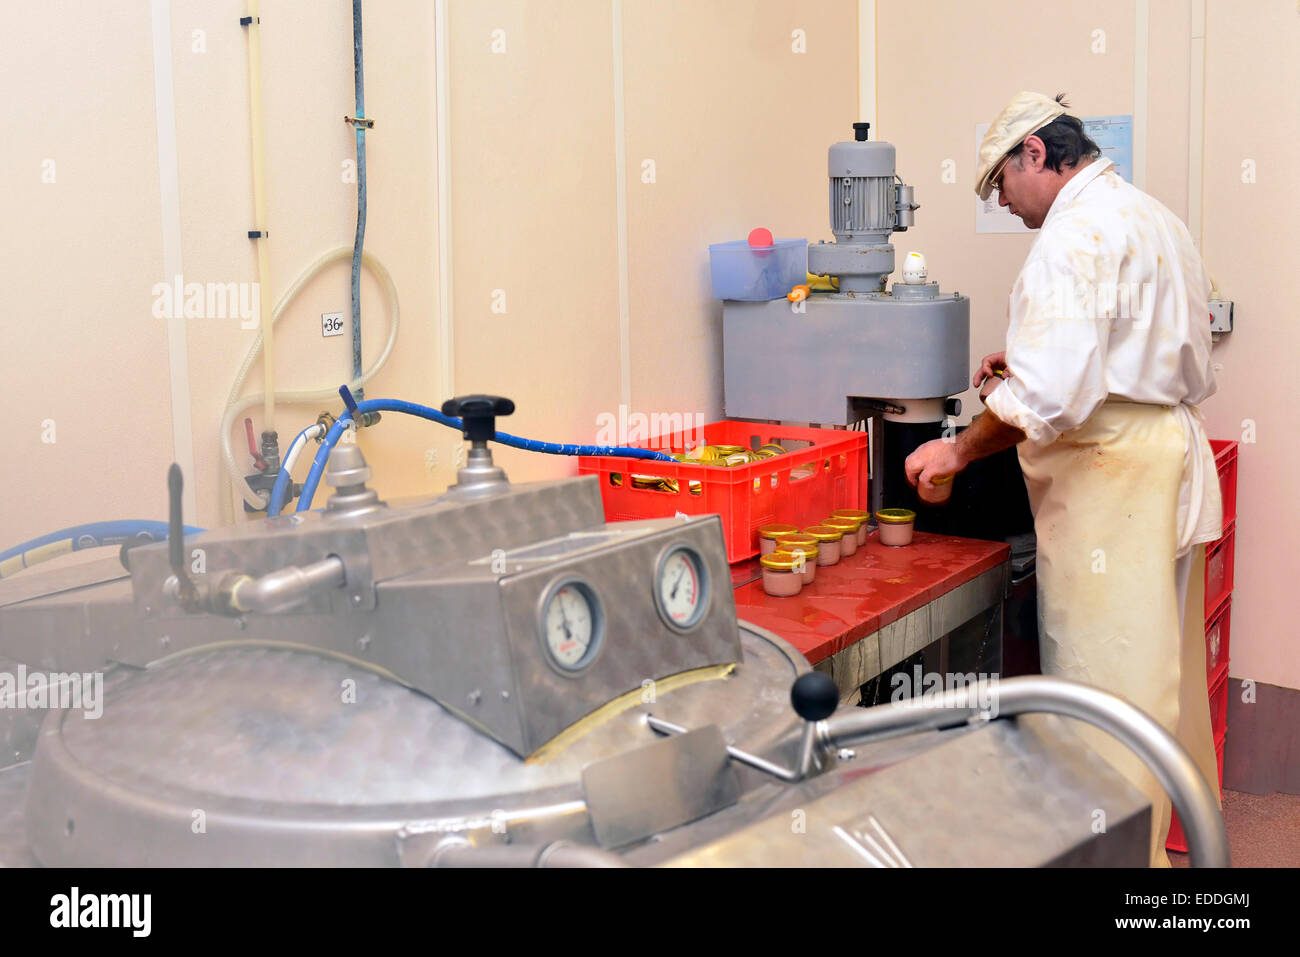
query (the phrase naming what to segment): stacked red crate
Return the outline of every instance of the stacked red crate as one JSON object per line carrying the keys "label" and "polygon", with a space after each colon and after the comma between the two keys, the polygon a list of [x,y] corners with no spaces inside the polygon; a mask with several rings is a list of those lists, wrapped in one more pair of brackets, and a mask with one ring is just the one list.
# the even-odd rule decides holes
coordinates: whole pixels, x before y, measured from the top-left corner
{"label": "stacked red crate", "polygon": [[[1223,537],[1206,547],[1205,580],[1206,655],[1211,721],[1217,755],[1220,795],[1222,786],[1227,714],[1231,596],[1234,582],[1233,569],[1235,554],[1235,522],[1236,518],[1238,443],[1234,441],[1211,440],[1219,478],[1223,503]],[[1166,845],[1168,849],[1186,852],[1187,843],[1176,812],[1174,811]]]}

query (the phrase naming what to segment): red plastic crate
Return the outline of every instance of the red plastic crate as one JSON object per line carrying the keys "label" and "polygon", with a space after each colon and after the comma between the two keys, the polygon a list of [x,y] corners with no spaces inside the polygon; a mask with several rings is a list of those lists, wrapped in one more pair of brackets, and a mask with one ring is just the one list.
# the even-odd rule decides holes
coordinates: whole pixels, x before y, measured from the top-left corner
{"label": "red plastic crate", "polygon": [[1206,633],[1206,655],[1207,679],[1212,678],[1218,670],[1229,661],[1230,617],[1231,599],[1230,597],[1207,626]]}
{"label": "red plastic crate", "polygon": [[[654,438],[635,445],[674,452],[686,451],[686,443],[734,445],[752,449],[775,442],[789,449],[785,454],[732,468],[606,456],[579,456],[579,474],[597,474],[607,522],[690,515],[717,514],[721,517],[729,562],[739,562],[760,552],[756,529],[768,523],[786,523],[803,527],[823,520],[836,508],[860,508],[868,493],[867,433],[849,430],[817,429],[722,420],[688,432],[676,432],[665,440]],[[633,487],[632,475],[674,479],[678,487],[675,492]]]}
{"label": "red plastic crate", "polygon": [[1225,529],[1235,520],[1237,504],[1237,484],[1238,442],[1227,440],[1209,440],[1214,456],[1220,484],[1223,507],[1223,524]]}
{"label": "red plastic crate", "polygon": [[[1176,811],[1172,811],[1171,822],[1165,848],[1184,853],[1188,851],[1188,845]],[[1222,786],[1224,766],[1224,755],[1226,739],[1226,732],[1216,736],[1216,751],[1220,796],[1222,796]]]}
{"label": "red plastic crate", "polygon": [[1212,732],[1216,739],[1222,734],[1226,732],[1226,725],[1228,701],[1228,669],[1227,662],[1223,663],[1210,682],[1210,712]]}
{"label": "red plastic crate", "polygon": [[1205,585],[1204,608],[1207,619],[1212,617],[1219,607],[1226,601],[1234,586],[1235,522],[1226,526],[1223,538],[1207,546],[1205,560]]}

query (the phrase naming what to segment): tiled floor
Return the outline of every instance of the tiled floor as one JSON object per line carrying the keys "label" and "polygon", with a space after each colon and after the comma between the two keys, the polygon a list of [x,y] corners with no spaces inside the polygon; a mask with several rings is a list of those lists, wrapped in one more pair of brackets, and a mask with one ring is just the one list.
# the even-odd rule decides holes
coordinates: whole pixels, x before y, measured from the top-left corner
{"label": "tiled floor", "polygon": [[[1281,793],[1262,795],[1226,790],[1223,794],[1223,812],[1228,835],[1233,867],[1300,867],[1300,796]],[[1189,867],[1189,855],[1170,851],[1168,855],[1173,867]]]}

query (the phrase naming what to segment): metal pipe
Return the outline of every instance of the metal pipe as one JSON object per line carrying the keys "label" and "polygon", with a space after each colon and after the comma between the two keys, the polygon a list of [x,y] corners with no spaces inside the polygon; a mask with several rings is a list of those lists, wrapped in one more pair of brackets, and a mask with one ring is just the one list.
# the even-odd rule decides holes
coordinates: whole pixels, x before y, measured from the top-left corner
{"label": "metal pipe", "polygon": [[[1186,750],[1168,731],[1139,709],[1111,693],[1078,682],[1047,676],[1025,676],[1001,680],[994,686],[997,716],[1042,712],[1071,717],[1088,723],[1114,736],[1140,757],[1168,794],[1182,822],[1194,867],[1228,867],[1230,858],[1226,830],[1213,792]],[[911,699],[830,717],[820,729],[823,748],[831,749],[854,744],[902,729],[936,728],[990,716],[979,704],[976,687],[955,688],[930,699]]]}
{"label": "metal pipe", "polygon": [[620,868],[628,865],[611,852],[599,848],[581,845],[566,841],[558,841],[544,845],[525,845],[499,844],[476,846],[461,839],[444,842],[434,849],[429,861],[429,867],[452,868]]}
{"label": "metal pipe", "polygon": [[342,586],[346,580],[345,566],[339,557],[331,556],[323,560],[306,566],[291,566],[277,570],[255,579],[248,576],[240,576],[229,588],[228,608],[235,613],[251,612],[269,614],[285,611],[303,602],[314,592]]}
{"label": "metal pipe", "polygon": [[275,432],[274,347],[270,293],[271,289],[267,236],[268,232],[263,135],[263,106],[261,84],[260,17],[259,0],[248,0],[246,17],[242,21],[247,29],[250,112],[249,111],[255,222],[249,236],[256,240],[260,318],[259,325],[263,342],[264,407],[262,428],[264,432]]}
{"label": "metal pipe", "polygon": [[[353,33],[355,109],[354,125],[357,163],[357,218],[351,272],[351,297],[353,380],[359,379],[362,374],[360,272],[366,227],[367,207],[367,180],[365,138],[366,130],[365,119],[362,27],[362,0],[353,0]],[[357,386],[357,400],[364,399],[363,386]]]}

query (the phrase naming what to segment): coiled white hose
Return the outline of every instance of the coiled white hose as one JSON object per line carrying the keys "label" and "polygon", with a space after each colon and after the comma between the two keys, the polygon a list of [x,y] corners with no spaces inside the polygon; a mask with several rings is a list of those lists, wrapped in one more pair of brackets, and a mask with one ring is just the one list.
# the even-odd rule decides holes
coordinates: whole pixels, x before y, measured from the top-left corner
{"label": "coiled white hose", "polygon": [[[253,490],[248,484],[235,458],[231,440],[231,433],[236,419],[249,408],[265,401],[262,392],[240,398],[240,394],[264,344],[264,335],[260,331],[239,369],[228,397],[221,424],[221,449],[225,470],[244,501],[254,508],[264,509],[269,497]],[[371,253],[363,251],[362,262],[380,282],[389,305],[389,331],[387,340],[377,360],[355,380],[349,383],[349,388],[356,390],[372,379],[386,363],[393,349],[398,332],[400,310],[396,287],[386,267]],[[327,266],[337,261],[352,258],[353,246],[338,246],[324,253],[301,274],[279,300],[272,313],[272,329],[284,311],[306,284]],[[325,389],[275,392],[272,398],[274,402],[284,404],[311,404],[338,400],[337,385]],[[226,522],[233,522],[234,515],[227,513]]]}

